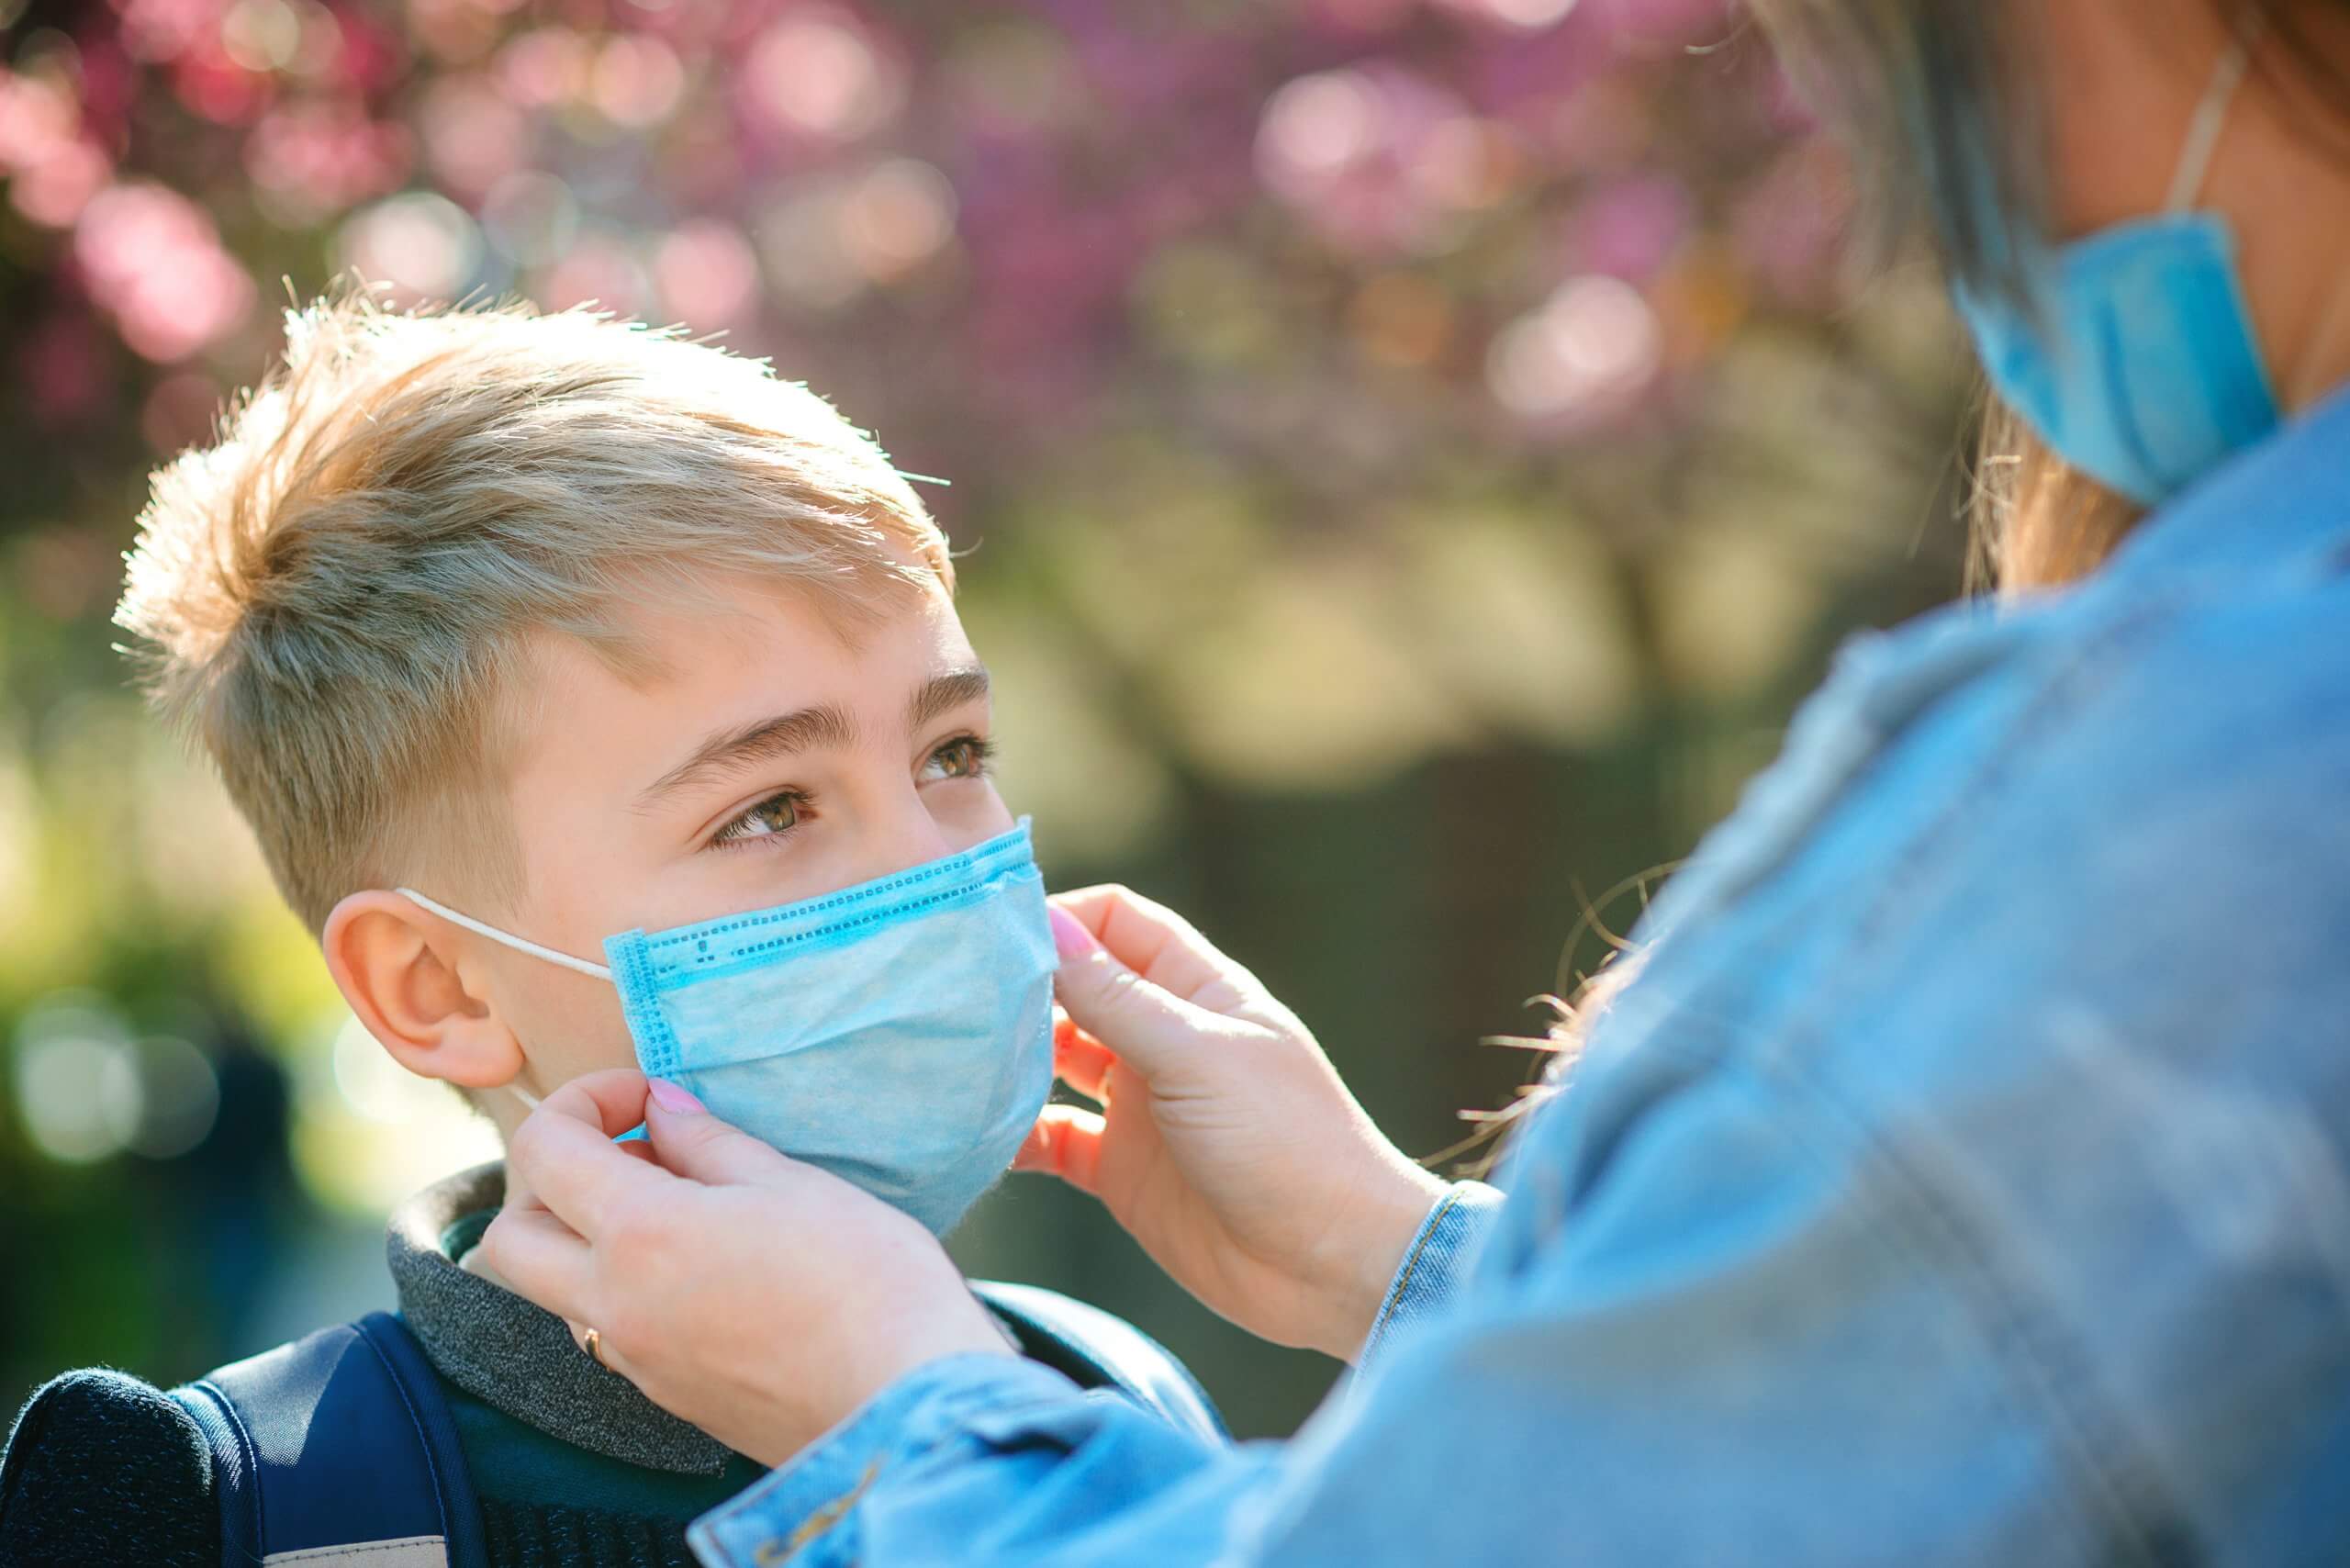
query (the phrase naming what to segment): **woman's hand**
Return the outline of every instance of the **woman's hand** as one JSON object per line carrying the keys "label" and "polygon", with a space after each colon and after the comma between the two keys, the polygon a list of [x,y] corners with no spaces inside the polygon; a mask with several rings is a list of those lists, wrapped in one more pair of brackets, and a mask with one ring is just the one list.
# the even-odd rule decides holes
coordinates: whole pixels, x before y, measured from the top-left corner
{"label": "woman's hand", "polygon": [[[594,1327],[604,1361],[659,1404],[738,1450],[772,1466],[791,1456],[897,1378],[928,1361],[964,1352],[1013,1352],[931,1235],[912,1219],[834,1176],[788,1158],[711,1116],[686,1091],[623,1069],[576,1079],[552,1094],[518,1129],[509,1148],[507,1204],[479,1245],[495,1277],[571,1323],[576,1338]],[[641,1122],[648,1128],[650,1158],[610,1140]]]}
{"label": "woman's hand", "polygon": [[1368,1119],[1306,1028],[1248,971],[1221,954],[1177,914],[1120,887],[1099,887],[1057,896],[1052,917],[1063,960],[1055,1056],[1060,1079],[1104,1107],[1099,1114],[1066,1105],[1047,1106],[1014,1168],[1050,1172],[1097,1196],[1165,1271],[1214,1310],[1260,1337],[1350,1360],[1359,1354],[1401,1256],[1445,1184],[1400,1153]]}

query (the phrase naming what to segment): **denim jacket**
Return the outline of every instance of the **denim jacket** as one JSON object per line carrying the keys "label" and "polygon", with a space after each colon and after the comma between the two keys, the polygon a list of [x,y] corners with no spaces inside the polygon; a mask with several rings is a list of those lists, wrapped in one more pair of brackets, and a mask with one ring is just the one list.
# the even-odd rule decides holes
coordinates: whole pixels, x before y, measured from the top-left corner
{"label": "denim jacket", "polygon": [[1595,1027],[1570,1083],[1521,1128],[1494,1193],[1457,1188],[1415,1243],[1359,1374],[1288,1441],[1213,1447],[1016,1361],[962,1357],[921,1368],[691,1533],[709,1568],[806,1564],[1717,1564],[2340,1562],[2350,1557],[2350,396],[2337,397],[2150,519],[2089,584],[2014,607],[1961,606],[1849,645],[1771,767],[1648,913],[1645,968]]}

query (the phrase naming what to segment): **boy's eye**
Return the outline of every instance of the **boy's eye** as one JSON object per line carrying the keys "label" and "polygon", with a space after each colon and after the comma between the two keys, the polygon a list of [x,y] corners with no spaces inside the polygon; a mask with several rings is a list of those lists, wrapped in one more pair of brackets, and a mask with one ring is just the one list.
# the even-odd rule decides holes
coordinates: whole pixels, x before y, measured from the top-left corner
{"label": "boy's eye", "polygon": [[984,777],[992,749],[990,744],[976,736],[966,735],[951,740],[933,752],[924,769],[925,777],[935,778],[971,778]]}
{"label": "boy's eye", "polygon": [[798,826],[807,799],[798,791],[787,790],[763,800],[726,824],[711,840],[720,845],[785,834]]}

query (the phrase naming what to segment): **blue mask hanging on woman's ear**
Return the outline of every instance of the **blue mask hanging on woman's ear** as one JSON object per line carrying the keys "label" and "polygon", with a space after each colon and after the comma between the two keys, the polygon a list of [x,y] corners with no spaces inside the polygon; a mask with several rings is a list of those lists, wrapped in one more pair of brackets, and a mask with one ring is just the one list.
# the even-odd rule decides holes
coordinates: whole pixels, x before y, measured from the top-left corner
{"label": "blue mask hanging on woman's ear", "polygon": [[2191,210],[2249,57],[2249,41],[2239,38],[2223,59],[2193,124],[2165,213],[2121,224],[2033,258],[2026,267],[2026,300],[1959,286],[1955,297],[1994,387],[2065,462],[2143,505],[2155,506],[2276,429],[2282,418],[2260,353],[2238,276],[2232,231],[2221,216]]}

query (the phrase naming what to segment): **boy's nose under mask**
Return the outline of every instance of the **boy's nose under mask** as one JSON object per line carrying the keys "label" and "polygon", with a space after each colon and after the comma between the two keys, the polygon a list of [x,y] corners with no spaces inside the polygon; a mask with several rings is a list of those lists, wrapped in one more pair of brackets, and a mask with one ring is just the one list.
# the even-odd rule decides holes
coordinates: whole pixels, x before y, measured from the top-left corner
{"label": "boy's nose under mask", "polygon": [[1053,1070],[1051,996],[1057,958],[1026,818],[1013,830],[968,851],[853,888],[795,903],[651,934],[637,929],[605,940],[609,968],[523,940],[402,888],[399,891],[432,912],[507,946],[613,982],[643,1071],[688,1088],[717,1115],[787,1154],[843,1177],[945,1235],[1007,1167],[1049,1093]]}

